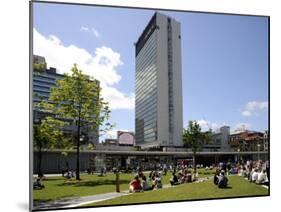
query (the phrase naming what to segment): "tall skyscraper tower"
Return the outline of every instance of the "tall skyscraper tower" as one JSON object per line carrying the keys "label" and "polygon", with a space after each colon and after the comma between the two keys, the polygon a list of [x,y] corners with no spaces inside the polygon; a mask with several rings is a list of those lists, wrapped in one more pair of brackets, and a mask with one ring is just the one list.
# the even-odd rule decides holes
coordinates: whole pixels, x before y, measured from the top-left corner
{"label": "tall skyscraper tower", "polygon": [[135,45],[136,68],[135,79],[135,92],[136,96],[135,103],[135,143],[143,148],[155,147],[182,146],[182,90],[181,67],[181,38],[180,23],[165,15],[156,12],[151,19],[139,38]]}

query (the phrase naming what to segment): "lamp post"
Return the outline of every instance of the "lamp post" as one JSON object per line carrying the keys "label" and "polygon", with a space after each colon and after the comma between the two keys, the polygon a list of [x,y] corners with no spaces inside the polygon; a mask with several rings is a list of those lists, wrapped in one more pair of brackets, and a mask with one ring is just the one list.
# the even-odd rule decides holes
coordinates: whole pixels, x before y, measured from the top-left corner
{"label": "lamp post", "polygon": [[260,143],[257,144],[258,150],[258,160],[260,160],[260,145],[261,147]]}
{"label": "lamp post", "polygon": [[238,161],[242,160],[241,159],[240,150],[240,148],[237,149],[238,155]]}

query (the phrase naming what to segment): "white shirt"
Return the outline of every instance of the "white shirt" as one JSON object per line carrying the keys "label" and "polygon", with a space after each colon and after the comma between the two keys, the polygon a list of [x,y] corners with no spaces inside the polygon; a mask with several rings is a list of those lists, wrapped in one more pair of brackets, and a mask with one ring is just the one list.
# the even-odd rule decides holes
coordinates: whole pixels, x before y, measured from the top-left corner
{"label": "white shirt", "polygon": [[252,181],[257,181],[258,179],[258,172],[254,171],[252,175]]}
{"label": "white shirt", "polygon": [[266,174],[262,172],[261,171],[258,175],[257,181],[260,183],[261,183],[265,181],[266,181]]}

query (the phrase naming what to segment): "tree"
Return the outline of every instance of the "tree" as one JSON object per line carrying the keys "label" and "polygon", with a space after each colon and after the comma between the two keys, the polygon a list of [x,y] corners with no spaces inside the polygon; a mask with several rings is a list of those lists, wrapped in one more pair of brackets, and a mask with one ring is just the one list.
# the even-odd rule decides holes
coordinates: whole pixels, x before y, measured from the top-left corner
{"label": "tree", "polygon": [[201,132],[201,128],[199,124],[195,121],[189,121],[189,123],[187,127],[187,129],[183,129],[183,142],[185,146],[191,148],[193,155],[193,162],[194,174],[196,174],[196,153],[201,150],[204,144],[210,141],[211,137],[211,130],[207,132]]}
{"label": "tree", "polygon": [[86,149],[89,150],[94,150],[94,148],[93,144],[89,143],[91,144],[88,144]]}
{"label": "tree", "polygon": [[47,65],[46,63],[38,63],[40,64],[34,63],[33,66],[34,71],[37,72],[42,72],[46,71]]}
{"label": "tree", "polygon": [[58,141],[62,140],[63,132],[62,134],[61,128],[63,127],[64,123],[58,120],[56,120],[51,117],[47,117],[41,121],[41,123],[34,124],[33,128],[34,128],[33,132],[34,142],[34,146],[38,151],[38,168],[37,166],[38,172],[38,177],[42,177],[43,176],[42,167],[42,149],[51,149],[61,145]]}
{"label": "tree", "polygon": [[[79,71],[75,64],[71,71],[71,75],[66,74],[64,78],[56,82],[56,86],[52,88],[48,102],[45,102],[45,111],[56,115],[56,119],[63,120],[71,123],[76,129],[75,143],[76,149],[76,179],[80,181],[80,172],[79,161],[81,137],[81,129],[84,127],[90,128],[94,132],[97,134],[100,132],[104,132],[110,129],[113,126],[108,122],[110,110],[109,111],[108,103],[103,100],[100,96],[101,89],[98,81],[94,79],[90,79],[89,76],[84,75],[80,69]],[[103,126],[103,129],[100,128]]]}

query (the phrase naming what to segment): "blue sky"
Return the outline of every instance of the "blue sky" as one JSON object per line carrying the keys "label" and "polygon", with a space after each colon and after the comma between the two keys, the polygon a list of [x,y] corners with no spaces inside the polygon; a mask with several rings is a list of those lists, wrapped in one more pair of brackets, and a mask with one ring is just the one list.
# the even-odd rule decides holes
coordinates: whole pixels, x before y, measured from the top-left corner
{"label": "blue sky", "polygon": [[[232,130],[243,127],[248,129],[262,131],[268,128],[268,36],[267,32],[268,24],[267,18],[263,17],[225,15],[196,13],[162,12],[181,22],[182,38],[182,71],[183,93],[183,121],[184,127],[191,120],[198,120],[204,130],[210,126],[215,129],[225,124],[229,125]],[[134,132],[134,86],[135,56],[134,44],[154,12],[153,10],[145,10],[127,9],[40,3],[34,3],[34,53],[45,56],[48,64],[55,67],[61,72],[68,70],[70,63],[76,63],[86,70],[87,74],[95,76],[103,82],[105,95],[112,105],[111,121],[116,123],[116,129],[130,130]],[[113,136],[115,132],[113,131],[109,135]]]}

